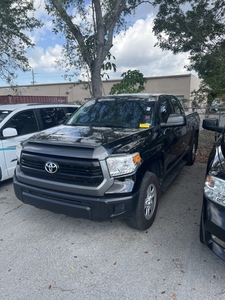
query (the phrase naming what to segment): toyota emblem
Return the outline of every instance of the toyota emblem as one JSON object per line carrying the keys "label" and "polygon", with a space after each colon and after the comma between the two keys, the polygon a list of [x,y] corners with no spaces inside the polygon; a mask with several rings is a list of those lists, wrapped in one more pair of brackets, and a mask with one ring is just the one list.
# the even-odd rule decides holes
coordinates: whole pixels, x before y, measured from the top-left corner
{"label": "toyota emblem", "polygon": [[59,167],[58,164],[54,163],[55,162],[48,161],[48,163],[47,161],[45,165],[45,169],[48,173],[52,174],[56,173]]}

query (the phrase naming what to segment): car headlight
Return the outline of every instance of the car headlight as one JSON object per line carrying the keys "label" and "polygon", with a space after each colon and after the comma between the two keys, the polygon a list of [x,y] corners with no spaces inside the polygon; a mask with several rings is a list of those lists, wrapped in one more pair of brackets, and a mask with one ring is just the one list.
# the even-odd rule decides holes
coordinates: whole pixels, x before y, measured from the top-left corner
{"label": "car headlight", "polygon": [[204,187],[204,193],[207,198],[212,201],[225,207],[225,181],[216,177],[208,175],[206,178],[205,184]]}
{"label": "car headlight", "polygon": [[24,144],[20,143],[16,146],[16,150],[17,162],[21,161],[20,160],[21,153],[23,146],[23,145]]}
{"label": "car headlight", "polygon": [[133,153],[135,154],[116,156],[111,156],[108,158],[106,160],[109,171],[109,172],[112,177],[125,175],[134,172],[140,163],[141,162],[141,158],[139,153]]}

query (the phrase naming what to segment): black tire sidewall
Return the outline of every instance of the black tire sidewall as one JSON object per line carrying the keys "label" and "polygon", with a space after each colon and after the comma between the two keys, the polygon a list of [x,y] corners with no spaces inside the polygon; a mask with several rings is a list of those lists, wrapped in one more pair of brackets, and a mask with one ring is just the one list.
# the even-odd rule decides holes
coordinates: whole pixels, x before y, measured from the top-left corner
{"label": "black tire sidewall", "polygon": [[[195,137],[192,143],[190,151],[187,156],[186,161],[187,163],[186,164],[190,166],[194,164],[196,155],[197,148],[196,150],[197,146],[197,141]],[[195,147],[195,154],[193,158],[193,155],[193,147]]]}
{"label": "black tire sidewall", "polygon": [[[151,226],[154,221],[156,214],[158,206],[159,192],[159,187],[157,178],[154,173],[147,172],[144,176],[141,184],[139,197],[135,213],[135,216],[138,227],[138,229],[142,230],[146,230],[147,229]],[[151,218],[148,221],[145,217],[144,207],[145,205],[146,194],[148,187],[152,184],[153,184],[156,190],[156,195],[154,211]]]}

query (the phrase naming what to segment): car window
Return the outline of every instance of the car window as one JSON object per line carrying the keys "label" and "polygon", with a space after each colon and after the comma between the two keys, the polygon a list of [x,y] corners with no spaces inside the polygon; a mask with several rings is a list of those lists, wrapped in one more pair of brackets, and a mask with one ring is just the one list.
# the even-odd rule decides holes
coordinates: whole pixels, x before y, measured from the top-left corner
{"label": "car window", "polygon": [[38,126],[36,118],[33,110],[25,110],[27,111],[20,112],[18,113],[7,122],[4,127],[5,128],[11,127],[16,129],[18,133],[18,135],[24,135],[39,131],[38,130]]}
{"label": "car window", "polygon": [[177,114],[183,114],[184,112],[182,107],[179,101],[179,100],[174,97],[171,97],[171,101],[174,109],[174,113]]}
{"label": "car window", "polygon": [[66,119],[66,114],[64,110],[64,108],[59,108],[61,107],[56,108],[52,107],[53,108],[46,108],[48,107],[40,109],[40,114],[43,122],[44,128],[45,129],[59,125],[63,123]]}
{"label": "car window", "polygon": [[75,112],[78,108],[79,107],[65,107],[67,108],[67,112],[70,113],[70,114]]}
{"label": "car window", "polygon": [[2,120],[6,118],[11,112],[12,111],[6,110],[0,110],[0,122],[2,122]]}
{"label": "car window", "polygon": [[151,119],[153,107],[155,102],[150,102],[138,100],[132,100],[116,97],[115,98],[91,100],[89,101],[83,106],[68,120],[67,124],[70,125],[98,126],[108,127],[112,127],[114,126],[124,128],[140,128],[144,124],[151,124]]}
{"label": "car window", "polygon": [[165,97],[167,98],[163,98],[160,105],[160,112],[161,122],[166,123],[170,114],[174,113],[173,112],[172,108],[170,104],[169,98]]}

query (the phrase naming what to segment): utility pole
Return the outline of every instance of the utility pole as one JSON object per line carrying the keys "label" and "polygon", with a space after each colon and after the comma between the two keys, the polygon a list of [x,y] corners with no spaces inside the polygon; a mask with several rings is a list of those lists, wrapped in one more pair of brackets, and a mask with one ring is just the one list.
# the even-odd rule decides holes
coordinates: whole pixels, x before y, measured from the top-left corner
{"label": "utility pole", "polygon": [[37,74],[33,72],[35,71],[32,69],[32,80],[31,84],[33,85],[37,82],[34,80],[34,75]]}

